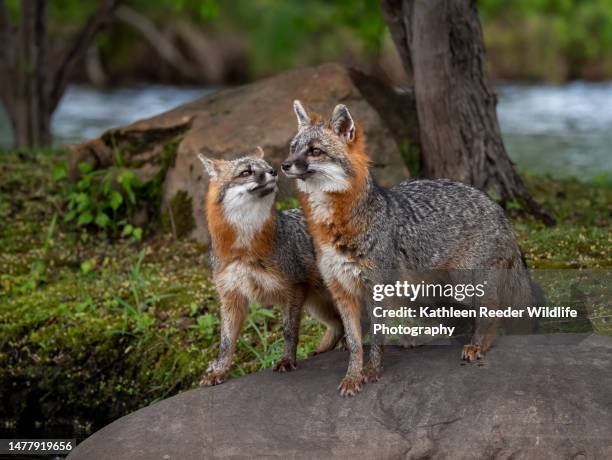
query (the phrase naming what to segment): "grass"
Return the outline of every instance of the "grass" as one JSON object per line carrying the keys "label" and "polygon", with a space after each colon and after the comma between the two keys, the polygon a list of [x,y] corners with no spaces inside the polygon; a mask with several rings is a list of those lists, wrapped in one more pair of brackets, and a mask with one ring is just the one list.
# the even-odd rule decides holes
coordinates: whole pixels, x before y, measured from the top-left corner
{"label": "grass", "polygon": [[[0,152],[0,371],[0,419],[5,429],[23,432],[36,420],[70,427],[70,431],[87,433],[132,410],[197,385],[210,360],[216,355],[219,339],[218,304],[207,263],[207,247],[186,239],[176,239],[170,234],[147,235],[140,241],[76,229],[62,218],[66,210],[66,185],[53,179],[51,172],[62,157],[55,151],[37,154]],[[595,185],[526,176],[527,184],[534,194],[559,219],[557,227],[547,228],[516,210],[509,211],[531,269],[610,269],[612,189],[608,184]],[[233,374],[238,375],[269,367],[282,353],[282,338],[278,312],[252,306],[238,345]],[[323,329],[312,320],[304,317],[299,352],[301,358],[313,349]],[[606,320],[609,309],[590,313],[601,318],[595,327],[599,332],[612,334],[612,328]],[[566,298],[570,288],[565,283],[555,288],[560,298]],[[557,323],[546,326],[548,331],[567,330]]]}

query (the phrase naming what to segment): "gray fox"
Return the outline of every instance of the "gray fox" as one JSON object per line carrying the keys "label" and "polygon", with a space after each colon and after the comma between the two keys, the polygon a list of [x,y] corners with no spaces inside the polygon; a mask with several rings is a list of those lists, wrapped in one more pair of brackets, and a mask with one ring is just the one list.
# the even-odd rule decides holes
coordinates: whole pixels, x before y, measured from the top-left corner
{"label": "gray fox", "polygon": [[[518,305],[531,305],[530,279],[510,224],[500,207],[478,189],[450,180],[408,180],[388,189],[379,187],[370,175],[365,136],[360,126],[356,125],[346,106],[337,104],[329,121],[307,112],[299,101],[294,101],[294,109],[298,122],[298,131],[290,143],[290,154],[281,167],[288,177],[296,179],[300,198],[309,229],[315,243],[320,271],[333,296],[343,321],[350,356],[348,370],[339,387],[340,394],[351,396],[360,391],[363,382],[376,381],[382,372],[382,344],[372,341],[368,366],[363,367],[362,332],[360,322],[360,310],[363,303],[372,311],[371,296],[365,295],[370,283],[383,282],[387,269],[424,270],[481,269],[502,274],[505,278],[482,301],[489,308],[500,308],[509,298]],[[464,347],[461,358],[470,361],[480,358],[492,345],[496,334],[497,319],[478,318],[470,344]]]}
{"label": "gray fox", "polygon": [[254,153],[231,161],[206,158],[199,155],[210,178],[206,199],[207,219],[211,240],[211,261],[214,282],[221,300],[221,339],[218,359],[212,362],[200,385],[208,386],[219,384],[225,379],[229,371],[238,335],[251,300],[266,305],[279,305],[283,307],[284,356],[274,365],[274,370],[283,372],[295,369],[300,317],[303,305],[316,318],[327,326],[326,332],[314,353],[321,353],[334,348],[343,335],[342,323],[318,271],[311,239],[306,229],[303,214],[298,210],[278,212],[274,209],[277,190],[277,172],[263,159],[264,151],[258,147]]}

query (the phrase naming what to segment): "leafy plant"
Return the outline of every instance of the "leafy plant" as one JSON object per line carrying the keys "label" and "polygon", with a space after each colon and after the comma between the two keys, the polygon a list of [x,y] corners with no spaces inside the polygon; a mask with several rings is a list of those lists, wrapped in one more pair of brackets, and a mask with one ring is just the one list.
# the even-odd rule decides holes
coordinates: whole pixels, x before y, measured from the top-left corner
{"label": "leafy plant", "polygon": [[[69,183],[67,195],[67,211],[63,218],[64,222],[73,223],[76,227],[85,228],[94,228],[105,231],[114,236],[129,237],[136,241],[142,239],[142,229],[129,223],[128,217],[132,214],[137,203],[137,192],[143,185],[136,175],[129,169],[122,168],[103,171],[94,171],[92,165],[88,163],[82,163],[78,166],[82,177],[75,184]],[[66,178],[65,168],[61,166],[56,166],[53,171],[54,180],[61,181]]]}
{"label": "leafy plant", "polygon": [[[276,319],[273,311],[253,303],[252,302],[245,323],[245,329],[244,334],[240,336],[239,341],[240,345],[245,348],[256,358],[260,369],[271,367],[281,356],[283,342],[281,337],[274,339],[271,335],[272,324]],[[257,347],[244,337],[246,336],[252,336],[254,334],[259,343]]]}
{"label": "leafy plant", "polygon": [[115,298],[116,304],[123,308],[123,324],[121,329],[115,331],[116,333],[125,334],[131,333],[135,334],[148,333],[155,322],[155,318],[150,309],[163,300],[174,296],[171,294],[165,294],[147,295],[146,279],[142,272],[142,265],[145,255],[145,250],[141,250],[136,261],[130,270],[130,274],[128,282],[131,296],[130,300],[117,296]]}
{"label": "leafy plant", "polygon": [[215,335],[215,329],[218,324],[218,321],[214,314],[207,313],[198,317],[195,325],[191,326],[191,328],[196,329],[199,334],[203,339],[207,341],[211,341]]}
{"label": "leafy plant", "polygon": [[295,208],[299,208],[302,206],[301,205],[298,199],[294,197],[288,197],[284,199],[282,199],[277,201],[276,206],[277,210],[286,210]]}

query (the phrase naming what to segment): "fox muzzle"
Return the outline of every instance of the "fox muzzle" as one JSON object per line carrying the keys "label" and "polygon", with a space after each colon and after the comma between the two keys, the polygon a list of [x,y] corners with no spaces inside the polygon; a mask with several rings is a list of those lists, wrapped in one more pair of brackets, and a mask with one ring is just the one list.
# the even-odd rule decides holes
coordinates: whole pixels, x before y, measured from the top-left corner
{"label": "fox muzzle", "polygon": [[297,156],[293,155],[282,163],[281,167],[285,175],[290,178],[303,178],[313,173],[313,171],[310,171],[307,162],[302,155]]}

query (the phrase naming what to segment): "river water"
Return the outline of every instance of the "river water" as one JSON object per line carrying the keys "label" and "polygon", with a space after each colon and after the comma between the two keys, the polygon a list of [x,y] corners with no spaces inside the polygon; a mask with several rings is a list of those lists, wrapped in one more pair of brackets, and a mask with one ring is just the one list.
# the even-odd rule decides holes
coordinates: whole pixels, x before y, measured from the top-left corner
{"label": "river water", "polygon": [[[547,174],[557,177],[575,176],[586,181],[601,174],[612,174],[612,82],[602,83],[577,82],[564,85],[526,85],[504,84],[497,87],[499,98],[498,112],[504,138],[509,154],[521,170],[539,174]],[[86,85],[71,85],[63,99],[52,121],[52,130],[57,143],[77,142],[99,136],[104,130],[156,114],[209,93],[215,89],[150,85],[139,87],[102,90]],[[0,111],[0,145],[10,145],[11,137],[5,114]]]}

